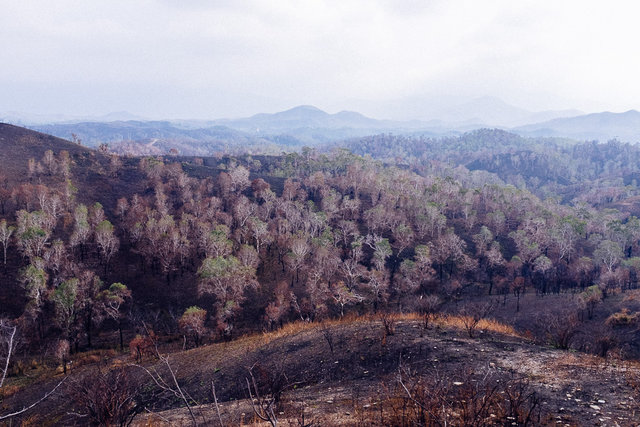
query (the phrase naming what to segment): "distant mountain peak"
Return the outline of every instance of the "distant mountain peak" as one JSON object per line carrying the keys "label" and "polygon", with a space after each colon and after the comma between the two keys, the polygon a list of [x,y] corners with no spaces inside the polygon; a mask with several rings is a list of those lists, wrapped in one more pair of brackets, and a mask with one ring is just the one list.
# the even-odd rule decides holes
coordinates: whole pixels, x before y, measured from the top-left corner
{"label": "distant mountain peak", "polygon": [[307,111],[324,112],[324,111],[312,105],[300,105],[285,111]]}

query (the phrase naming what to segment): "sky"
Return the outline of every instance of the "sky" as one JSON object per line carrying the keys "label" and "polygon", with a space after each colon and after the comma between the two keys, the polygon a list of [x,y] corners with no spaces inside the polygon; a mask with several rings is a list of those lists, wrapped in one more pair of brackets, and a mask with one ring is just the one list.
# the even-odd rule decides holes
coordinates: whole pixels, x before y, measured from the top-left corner
{"label": "sky", "polygon": [[376,118],[428,119],[436,110],[491,95],[526,110],[578,109],[586,112],[640,110],[640,24],[640,3],[636,1],[510,0],[347,0],[337,1],[303,0],[248,1],[194,0],[55,0],[0,0],[0,111],[85,116],[125,111],[148,118],[190,118],[207,119],[246,116],[261,112],[275,112],[306,103],[332,113],[351,109]]}

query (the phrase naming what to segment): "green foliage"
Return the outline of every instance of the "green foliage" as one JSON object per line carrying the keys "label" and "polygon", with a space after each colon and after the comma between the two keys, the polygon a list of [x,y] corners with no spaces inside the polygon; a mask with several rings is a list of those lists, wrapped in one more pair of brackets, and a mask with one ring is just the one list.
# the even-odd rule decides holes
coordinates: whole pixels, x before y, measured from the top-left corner
{"label": "green foliage", "polygon": [[587,222],[574,216],[567,215],[560,220],[561,224],[566,224],[570,225],[576,235],[584,235],[586,228]]}
{"label": "green foliage", "polygon": [[96,228],[96,233],[112,234],[114,230],[114,227],[109,220],[104,220],[98,224]]}
{"label": "green foliage", "polygon": [[105,290],[100,293],[100,297],[110,304],[122,304],[127,297],[128,299],[131,295],[131,291],[127,287],[127,286],[119,282],[117,282],[110,285],[108,289]]}
{"label": "green foliage", "polygon": [[198,274],[201,279],[210,279],[225,278],[235,274],[241,265],[238,259],[233,256],[225,257],[219,256],[221,257],[207,258],[203,261],[202,265],[198,271]]}
{"label": "green foliage", "polygon": [[67,310],[75,304],[76,299],[78,291],[78,279],[73,278],[63,282],[57,287],[53,294],[53,299],[57,306],[61,307],[62,309]]}
{"label": "green foliage", "polygon": [[34,239],[39,238],[43,238],[47,237],[47,232],[41,228],[37,227],[29,227],[20,236],[21,240],[25,241]]}
{"label": "green foliage", "polygon": [[113,293],[126,291],[127,289],[127,287],[123,284],[119,282],[115,282],[117,283],[113,283],[109,288],[109,291]]}
{"label": "green foliage", "polygon": [[600,301],[602,298],[602,291],[598,285],[592,285],[587,288],[581,293],[580,294],[580,298],[585,301]]}
{"label": "green foliage", "polygon": [[201,315],[203,312],[206,316],[206,310],[203,309],[197,306],[191,306],[187,308],[184,313],[183,316],[190,315]]}
{"label": "green foliage", "polygon": [[63,329],[68,334],[72,323],[74,319],[78,294],[78,279],[73,278],[61,283],[52,294],[52,299],[55,305],[57,322]]}
{"label": "green foliage", "polygon": [[23,269],[20,274],[20,280],[24,288],[29,299],[30,307],[33,310],[38,310],[42,304],[42,299],[46,290],[46,286],[48,278],[47,274],[43,268],[39,266],[43,261],[39,258],[35,258],[32,263]]}

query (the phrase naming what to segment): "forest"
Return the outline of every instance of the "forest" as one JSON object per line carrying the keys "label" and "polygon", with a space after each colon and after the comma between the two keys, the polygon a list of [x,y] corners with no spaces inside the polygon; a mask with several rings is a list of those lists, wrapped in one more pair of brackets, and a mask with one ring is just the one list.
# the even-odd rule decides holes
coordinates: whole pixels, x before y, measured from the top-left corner
{"label": "forest", "polygon": [[[481,321],[497,322],[535,344],[629,362],[639,358],[640,276],[639,147],[613,140],[606,143],[520,137],[503,131],[483,129],[457,137],[433,138],[381,134],[279,155],[222,153],[209,157],[184,157],[175,152],[147,157],[116,155],[105,145],[96,150],[4,124],[0,129],[4,153],[0,165],[0,246],[2,250],[0,301],[0,384],[19,384],[29,362],[63,368],[92,351],[110,350],[118,357],[166,361],[161,354],[233,342],[253,334],[266,334],[300,325],[350,324],[348,319],[380,319],[386,337],[410,315],[425,330],[445,317],[462,319],[462,335],[472,340],[485,333]],[[406,387],[405,404],[414,405],[421,382]],[[86,403],[82,414],[97,423],[122,423],[93,414]],[[2,407],[19,388],[0,395],[0,418],[11,410]],[[248,379],[240,394],[262,389]],[[273,405],[261,413],[273,424]],[[333,354],[332,334],[323,332]],[[180,399],[166,407],[184,406]],[[524,416],[522,425],[535,422]]]}

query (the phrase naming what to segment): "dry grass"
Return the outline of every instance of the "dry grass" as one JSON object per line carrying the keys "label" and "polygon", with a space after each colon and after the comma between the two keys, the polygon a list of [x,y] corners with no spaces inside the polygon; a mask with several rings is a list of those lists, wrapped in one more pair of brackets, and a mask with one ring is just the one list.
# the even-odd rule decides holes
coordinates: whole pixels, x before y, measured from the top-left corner
{"label": "dry grass", "polygon": [[[520,334],[511,326],[500,322],[494,319],[480,319],[477,326],[479,330],[487,331],[520,338],[525,338]],[[464,330],[469,322],[471,316],[447,315],[435,319],[434,323],[441,327],[447,327]]]}
{"label": "dry grass", "polygon": [[21,390],[22,387],[21,387],[14,385],[4,385],[0,390],[0,401],[11,396]]}
{"label": "dry grass", "polygon": [[75,365],[91,364],[97,362],[101,360],[106,360],[114,358],[118,353],[116,350],[108,349],[98,349],[80,353],[78,353],[76,357],[73,358]]}
{"label": "dry grass", "polygon": [[[246,336],[236,339],[234,343],[248,350],[254,350],[280,339],[287,338],[325,327],[335,327],[354,324],[370,323],[380,321],[380,315],[369,314],[364,316],[350,315],[337,319],[330,319],[317,322],[310,322],[298,321],[286,324],[281,329]],[[519,338],[524,338],[511,326],[500,322],[494,319],[481,319],[478,324],[478,329]],[[442,328],[465,329],[465,316],[451,315],[444,315],[436,317],[434,324]],[[395,322],[423,322],[424,316],[419,313],[412,312],[408,313],[393,313],[386,315],[389,320]]]}
{"label": "dry grass", "polygon": [[267,345],[277,340],[292,337],[310,331],[317,330],[324,327],[331,327],[335,326],[369,322],[373,320],[373,316],[357,316],[353,315],[338,319],[325,320],[318,322],[313,322],[297,321],[285,324],[280,328],[276,330],[248,335],[238,338],[234,343],[248,350],[254,350]]}

